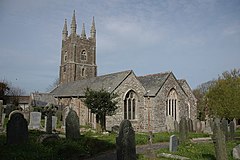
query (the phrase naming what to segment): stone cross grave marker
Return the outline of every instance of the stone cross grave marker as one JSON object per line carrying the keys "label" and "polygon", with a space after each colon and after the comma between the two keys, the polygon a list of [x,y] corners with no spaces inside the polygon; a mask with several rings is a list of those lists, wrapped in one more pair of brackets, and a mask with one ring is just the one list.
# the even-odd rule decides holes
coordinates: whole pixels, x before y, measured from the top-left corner
{"label": "stone cross grave marker", "polygon": [[41,112],[30,112],[30,119],[29,128],[32,129],[40,129],[41,125]]}
{"label": "stone cross grave marker", "polygon": [[221,131],[220,121],[217,117],[214,121],[213,129],[213,133],[212,138],[214,145],[216,157],[217,160],[227,160],[227,154],[226,147],[225,136],[222,130]]}
{"label": "stone cross grave marker", "polygon": [[7,144],[11,145],[12,144],[23,144],[27,142],[28,140],[28,132],[27,121],[24,117],[23,114],[19,113],[20,112],[16,112],[11,115],[10,119],[7,124]]}
{"label": "stone cross grave marker", "polygon": [[178,144],[178,140],[177,136],[173,135],[170,136],[169,150],[171,152],[176,152],[177,150]]}
{"label": "stone cross grave marker", "polygon": [[118,137],[116,137],[116,144],[117,156],[117,160],[136,160],[136,150],[135,137],[135,133],[132,126],[130,121],[128,120],[123,120],[120,125],[120,128]]}
{"label": "stone cross grave marker", "polygon": [[66,127],[65,125],[66,129],[65,127],[66,133],[66,138],[69,139],[79,139],[80,137],[80,125],[79,118],[77,114],[74,110],[70,109],[70,110],[66,118]]}

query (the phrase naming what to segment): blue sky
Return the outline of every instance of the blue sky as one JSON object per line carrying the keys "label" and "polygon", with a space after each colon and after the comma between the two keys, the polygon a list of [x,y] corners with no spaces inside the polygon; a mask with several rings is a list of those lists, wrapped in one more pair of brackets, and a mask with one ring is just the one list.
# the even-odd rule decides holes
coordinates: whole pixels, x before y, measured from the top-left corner
{"label": "blue sky", "polygon": [[97,33],[97,55],[98,75],[106,74],[120,71],[132,69],[137,76],[162,72],[172,71],[178,79],[186,79],[191,87],[195,88],[200,84],[218,77],[223,71],[230,70],[234,68],[240,68],[240,0],[100,0],[42,0],[38,1],[34,0],[0,0],[0,80],[4,79],[25,90],[27,93],[36,91],[45,92],[49,85],[51,85],[59,75],[60,56],[61,48],[61,35],[65,17],[68,22],[68,29],[70,29],[71,18],[74,10],[76,10],[76,18],[78,26],[77,31],[80,35],[83,21],[86,28],[87,36],[90,36],[90,28],[93,15],[95,18]]}

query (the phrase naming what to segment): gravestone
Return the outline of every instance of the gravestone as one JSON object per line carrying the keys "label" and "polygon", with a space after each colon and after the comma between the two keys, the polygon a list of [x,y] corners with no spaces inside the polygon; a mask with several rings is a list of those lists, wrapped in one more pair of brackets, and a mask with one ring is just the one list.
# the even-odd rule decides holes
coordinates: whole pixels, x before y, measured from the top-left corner
{"label": "gravestone", "polygon": [[193,122],[193,132],[196,132],[196,123],[197,119],[194,119]]}
{"label": "gravestone", "polygon": [[118,137],[116,137],[116,144],[117,156],[117,160],[136,160],[136,152],[135,137],[135,133],[132,126],[130,121],[128,120],[123,120],[120,125],[120,128]]}
{"label": "gravestone", "polygon": [[172,116],[167,116],[166,119],[166,123],[167,131],[170,132],[174,132],[174,120]]}
{"label": "gravestone", "polygon": [[189,132],[193,132],[193,121],[190,119],[187,120]]}
{"label": "gravestone", "polygon": [[221,124],[221,128],[225,136],[225,140],[228,141],[228,121],[224,118],[223,117]]}
{"label": "gravestone", "polygon": [[201,131],[202,133],[205,129],[205,121],[201,121]]}
{"label": "gravestone", "polygon": [[232,120],[229,124],[230,132],[229,136],[230,140],[234,140],[235,136],[235,126],[233,121]]}
{"label": "gravestone", "polygon": [[188,131],[189,129],[188,128],[187,121],[185,117],[182,117],[179,124],[179,139],[180,143],[183,143],[187,141],[188,135]]}
{"label": "gravestone", "polygon": [[66,138],[69,139],[79,139],[80,137],[80,127],[79,118],[77,114],[74,110],[70,109],[70,110],[66,118],[66,125],[65,123],[66,127],[65,129],[66,131]]}
{"label": "gravestone", "polygon": [[206,123],[205,128],[203,132],[208,134],[212,134],[212,129],[211,127],[212,123],[211,125],[212,121],[211,123],[212,119],[208,118],[206,121]]}
{"label": "gravestone", "polygon": [[201,133],[202,131],[202,125],[201,121],[197,119],[196,122],[196,131],[197,133]]}
{"label": "gravestone", "polygon": [[15,113],[11,115],[10,119],[7,124],[7,144],[11,145],[12,144],[23,144],[28,142],[28,129],[27,122],[23,115],[24,114],[19,113]]}
{"label": "gravestone", "polygon": [[7,113],[2,113],[2,115],[1,119],[0,119],[2,123],[2,127],[4,127],[4,122],[6,114]]}
{"label": "gravestone", "polygon": [[53,114],[51,110],[49,110],[47,114],[47,118],[46,127],[46,132],[49,134],[53,133],[52,132],[52,114]]}
{"label": "gravestone", "polygon": [[234,159],[238,159],[239,160],[240,158],[240,144],[239,144],[233,148],[233,153],[232,151],[233,157]]}
{"label": "gravestone", "polygon": [[64,108],[62,113],[63,119],[62,117],[63,123],[62,124],[62,128],[65,128],[66,122],[66,118],[70,110],[70,107],[68,106]]}
{"label": "gravestone", "polygon": [[[56,130],[57,124],[57,119],[59,119],[55,116],[52,116],[52,130]],[[45,116],[45,130],[46,132],[47,120],[47,116]]]}
{"label": "gravestone", "polygon": [[227,154],[226,147],[225,136],[222,130],[221,129],[221,124],[219,119],[217,117],[214,121],[213,129],[213,133],[212,138],[214,145],[216,157],[217,160],[227,160]]}
{"label": "gravestone", "polygon": [[174,124],[174,130],[175,132],[179,132],[179,124],[175,119]]}
{"label": "gravestone", "polygon": [[169,150],[171,152],[176,152],[177,150],[178,144],[178,140],[177,136],[173,135],[170,136]]}
{"label": "gravestone", "polygon": [[40,129],[41,125],[41,112],[30,112],[30,119],[29,128],[32,129]]}
{"label": "gravestone", "polygon": [[237,126],[237,122],[235,118],[233,119],[234,127],[235,131],[233,132],[236,132]]}
{"label": "gravestone", "polygon": [[3,109],[4,111],[3,104],[3,100],[0,100],[0,128],[2,128],[4,123],[3,123],[2,119]]}

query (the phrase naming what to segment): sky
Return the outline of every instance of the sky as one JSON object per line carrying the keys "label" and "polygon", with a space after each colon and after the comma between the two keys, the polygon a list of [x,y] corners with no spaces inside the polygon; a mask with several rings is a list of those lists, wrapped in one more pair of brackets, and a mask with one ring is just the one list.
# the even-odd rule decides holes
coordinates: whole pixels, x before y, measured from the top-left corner
{"label": "sky", "polygon": [[77,33],[81,35],[82,23],[85,23],[87,36],[90,36],[90,29],[92,21],[94,15],[97,33],[97,57],[98,75],[102,75],[127,70],[133,70],[137,76],[172,71],[177,79],[186,79],[193,89],[203,83],[218,77],[223,72],[236,68],[240,68],[240,0],[38,0],[0,0],[0,80],[5,80],[12,83],[12,85],[22,88],[28,94],[35,91],[44,92],[59,76],[60,57],[64,19],[67,19],[69,34],[71,20],[74,10],[76,11]]}

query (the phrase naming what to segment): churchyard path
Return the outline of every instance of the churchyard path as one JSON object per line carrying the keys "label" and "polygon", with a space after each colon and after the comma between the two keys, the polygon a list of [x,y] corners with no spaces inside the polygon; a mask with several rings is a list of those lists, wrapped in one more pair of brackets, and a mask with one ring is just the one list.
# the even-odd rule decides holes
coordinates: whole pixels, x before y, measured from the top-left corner
{"label": "churchyard path", "polygon": [[[138,145],[136,146],[136,150],[137,154],[146,154],[150,147],[152,151],[153,150],[157,150],[163,148],[167,148],[169,147],[169,143],[167,142],[163,142],[161,143],[156,143],[151,145],[151,147],[148,146],[150,145]],[[116,155],[116,150],[112,150],[101,154],[94,157],[92,157],[85,160],[117,160]]]}

